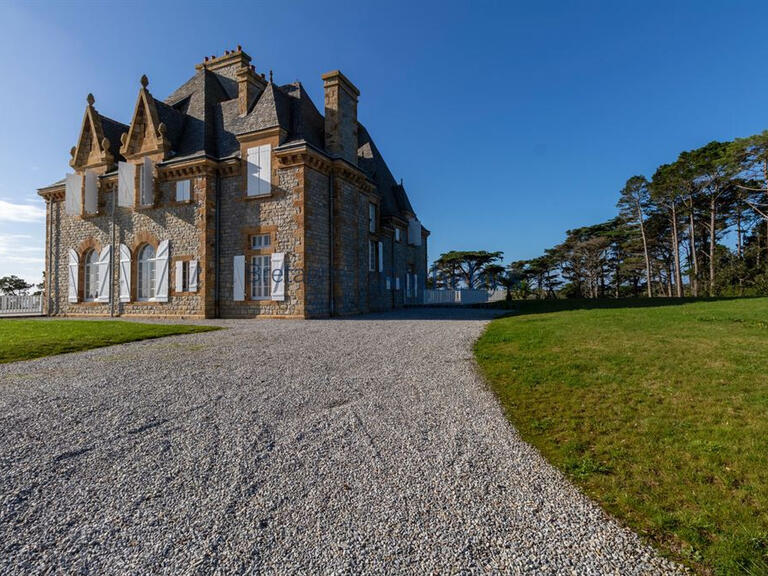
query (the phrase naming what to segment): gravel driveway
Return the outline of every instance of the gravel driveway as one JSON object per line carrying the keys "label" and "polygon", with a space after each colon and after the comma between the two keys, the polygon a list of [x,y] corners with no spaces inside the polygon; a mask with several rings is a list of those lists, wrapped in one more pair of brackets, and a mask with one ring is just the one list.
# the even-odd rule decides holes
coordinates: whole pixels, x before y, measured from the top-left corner
{"label": "gravel driveway", "polygon": [[517,573],[637,574],[668,573],[675,570],[578,492],[509,426],[494,398],[473,368],[471,345],[485,326],[484,311],[416,310],[394,314],[325,321],[220,321],[226,331],[173,337],[0,366],[0,573],[87,573],[424,574]]}

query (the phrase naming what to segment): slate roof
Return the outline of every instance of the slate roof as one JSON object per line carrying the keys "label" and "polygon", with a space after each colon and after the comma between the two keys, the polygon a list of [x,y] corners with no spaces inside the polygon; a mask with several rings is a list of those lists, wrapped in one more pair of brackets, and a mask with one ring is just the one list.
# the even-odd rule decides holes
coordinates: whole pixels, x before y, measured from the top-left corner
{"label": "slate roof", "polygon": [[[163,101],[155,99],[159,121],[165,124],[173,155],[170,161],[205,156],[220,159],[239,156],[240,146],[237,137],[251,132],[276,127],[282,128],[288,134],[284,145],[304,142],[324,152],[324,119],[299,81],[279,86],[270,81],[251,105],[247,114],[240,116],[239,111],[235,66],[213,71],[203,67]],[[403,186],[396,181],[365,127],[358,124],[358,166],[376,185],[381,198],[382,215],[406,219],[414,213]],[[102,116],[104,134],[110,140],[112,154],[119,159],[120,135],[129,130],[129,126]]]}
{"label": "slate roof", "polygon": [[121,142],[120,139],[122,134],[129,132],[129,127],[126,125],[103,115],[99,114],[101,121],[103,133],[110,143],[110,148],[109,152],[118,160],[124,160],[123,156],[120,153]]}

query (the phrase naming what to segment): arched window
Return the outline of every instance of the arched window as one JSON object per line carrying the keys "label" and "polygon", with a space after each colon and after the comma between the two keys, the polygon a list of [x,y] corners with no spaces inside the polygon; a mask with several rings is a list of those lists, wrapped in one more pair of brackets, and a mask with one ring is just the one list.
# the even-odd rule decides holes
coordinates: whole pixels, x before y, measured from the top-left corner
{"label": "arched window", "polygon": [[98,254],[95,249],[89,249],[84,256],[84,301],[94,301],[98,298],[99,282],[99,273]]}
{"label": "arched window", "polygon": [[141,301],[149,300],[155,297],[155,250],[152,245],[146,244],[140,249],[137,264],[138,268],[137,299]]}

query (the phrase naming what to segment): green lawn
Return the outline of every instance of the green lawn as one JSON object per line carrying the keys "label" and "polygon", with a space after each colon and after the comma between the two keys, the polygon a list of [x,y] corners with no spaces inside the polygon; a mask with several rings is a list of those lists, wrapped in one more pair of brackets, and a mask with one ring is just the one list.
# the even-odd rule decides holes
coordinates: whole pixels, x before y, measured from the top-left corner
{"label": "green lawn", "polygon": [[664,301],[650,307],[651,301],[523,303],[515,315],[493,321],[476,345],[475,354],[482,369],[519,432],[597,502],[671,556],[706,574],[768,574],[768,298],[687,302]]}
{"label": "green lawn", "polygon": [[116,321],[62,320],[34,319],[0,319],[0,363],[4,363],[64,353],[84,350],[116,344],[171,335],[195,333],[218,329],[210,326],[152,324]]}

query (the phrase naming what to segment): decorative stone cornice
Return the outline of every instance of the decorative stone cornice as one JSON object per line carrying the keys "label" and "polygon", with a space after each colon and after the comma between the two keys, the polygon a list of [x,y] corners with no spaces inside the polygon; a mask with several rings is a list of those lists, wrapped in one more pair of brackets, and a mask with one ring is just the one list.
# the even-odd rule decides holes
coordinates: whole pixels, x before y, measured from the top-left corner
{"label": "decorative stone cornice", "polygon": [[371,194],[376,191],[376,186],[363,171],[340,158],[333,159],[333,167],[335,175],[359,187],[364,192]]}
{"label": "decorative stone cornice", "polygon": [[234,158],[218,162],[210,158],[197,158],[175,163],[157,165],[158,175],[161,179],[180,179],[188,177],[205,176],[218,174],[223,177],[239,175],[241,168],[241,163],[238,158]]}
{"label": "decorative stone cornice", "polygon": [[306,166],[324,174],[328,174],[331,170],[332,164],[331,159],[305,145],[304,146],[277,151],[275,153],[279,168],[287,168],[302,165]]}

